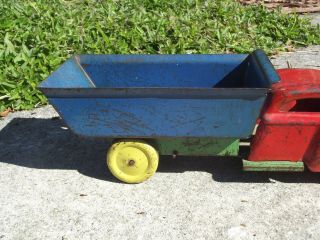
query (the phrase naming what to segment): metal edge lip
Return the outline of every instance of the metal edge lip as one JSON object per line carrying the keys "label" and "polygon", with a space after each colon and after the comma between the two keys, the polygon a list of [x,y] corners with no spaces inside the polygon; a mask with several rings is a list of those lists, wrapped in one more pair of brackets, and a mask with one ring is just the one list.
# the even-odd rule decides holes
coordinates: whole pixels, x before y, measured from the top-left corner
{"label": "metal edge lip", "polygon": [[233,99],[237,98],[242,99],[254,99],[266,96],[270,89],[266,88],[39,88],[47,97],[56,98],[171,98],[200,99],[215,99],[219,98],[226,99]]}
{"label": "metal edge lip", "polygon": [[88,81],[89,83],[92,87],[96,87],[90,76],[88,74],[84,69],[80,62],[80,58],[79,55],[75,55],[73,58],[78,67],[82,73]]}
{"label": "metal edge lip", "polygon": [[270,85],[271,85],[280,81],[280,76],[279,76],[270,60],[267,56],[265,52],[261,49],[258,49],[254,51],[248,56],[252,56],[253,58],[259,66],[262,71],[263,74],[268,81]]}
{"label": "metal edge lip", "polygon": [[74,56],[79,59],[79,64],[87,64],[87,59],[93,59],[98,62],[105,62],[109,58],[113,59],[113,61],[120,62],[124,62],[135,60],[138,62],[146,63],[146,60],[152,60],[156,62],[162,62],[165,60],[169,62],[174,61],[181,61],[181,60],[189,62],[204,62],[208,61],[208,59],[212,58],[221,57],[221,58],[237,60],[241,59],[243,60],[251,54],[229,54],[217,53],[215,54],[78,54]]}

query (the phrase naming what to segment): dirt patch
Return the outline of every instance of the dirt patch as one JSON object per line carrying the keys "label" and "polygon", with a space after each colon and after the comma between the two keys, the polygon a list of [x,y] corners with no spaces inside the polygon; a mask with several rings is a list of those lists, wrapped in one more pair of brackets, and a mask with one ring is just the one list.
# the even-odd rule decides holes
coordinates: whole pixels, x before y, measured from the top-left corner
{"label": "dirt patch", "polygon": [[267,7],[268,8],[274,9],[280,7],[283,12],[288,13],[293,13],[291,12],[299,13],[303,13],[320,12],[320,0],[238,0],[243,4],[248,5],[253,4],[257,4],[255,5],[261,4]]}

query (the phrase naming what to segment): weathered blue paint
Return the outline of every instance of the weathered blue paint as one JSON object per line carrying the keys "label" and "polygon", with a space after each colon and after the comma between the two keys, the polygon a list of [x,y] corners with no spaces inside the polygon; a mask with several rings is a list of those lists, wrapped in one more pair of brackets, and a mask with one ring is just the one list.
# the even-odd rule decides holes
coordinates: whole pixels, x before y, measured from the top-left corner
{"label": "weathered blue paint", "polygon": [[80,57],[80,62],[86,71],[95,81],[97,87],[115,88],[146,87],[193,88],[195,87],[210,88],[220,81],[240,63],[246,58],[246,55],[106,55],[86,55]]}
{"label": "weathered blue paint", "polygon": [[270,85],[279,80],[271,64],[262,51],[256,51],[249,55],[237,55],[233,54],[225,55],[86,55],[78,56],[66,63],[41,84],[40,88],[59,112],[70,128],[80,135],[119,138],[201,137],[216,137],[245,138],[251,134]]}
{"label": "weathered blue paint", "polygon": [[245,138],[252,134],[255,123],[260,111],[260,107],[263,103],[264,97],[253,100],[232,99],[230,96],[230,99],[164,99],[142,98],[128,98],[124,99],[116,98],[53,98],[49,99],[72,130],[80,135],[93,136],[123,137],[128,138],[133,137],[146,138],[169,137],[226,137]]}
{"label": "weathered blue paint", "polygon": [[78,57],[74,57],[74,58],[69,59],[54,72],[44,81],[40,84],[39,88],[61,89],[72,88],[72,89],[79,88],[87,88],[96,87],[93,83],[90,78],[84,70],[82,66],[79,64]]}

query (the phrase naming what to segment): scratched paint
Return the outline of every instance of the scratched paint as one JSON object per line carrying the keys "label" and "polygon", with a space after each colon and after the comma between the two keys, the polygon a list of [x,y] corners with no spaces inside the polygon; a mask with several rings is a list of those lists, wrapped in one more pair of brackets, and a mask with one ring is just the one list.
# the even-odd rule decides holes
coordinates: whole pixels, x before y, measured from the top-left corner
{"label": "scratched paint", "polygon": [[183,137],[236,138],[246,138],[251,135],[270,85],[278,80],[274,69],[265,54],[261,51],[255,51],[249,55],[228,54],[206,55],[81,55],[69,60],[68,64],[63,65],[41,84],[40,88],[46,95],[65,121],[74,132],[81,135],[96,137],[127,138],[161,138],[166,137],[179,138]]}
{"label": "scratched paint", "polygon": [[171,138],[167,139],[155,139],[155,145],[157,149],[161,155],[171,155],[194,156],[237,156],[239,149],[239,139],[221,138],[188,138],[176,139]]}
{"label": "scratched paint", "polygon": [[308,104],[315,104],[319,103],[320,95],[320,91],[314,91],[315,87],[319,90],[320,74],[320,70],[296,69],[277,70],[281,78],[280,82],[272,86],[272,93],[269,97],[266,105],[261,116],[261,120],[251,145],[249,160],[257,162],[274,161],[304,162],[311,171],[316,172],[320,172],[320,114],[318,106],[311,106]]}
{"label": "scratched paint", "polygon": [[243,170],[246,171],[274,171],[279,172],[277,171],[284,172],[300,172],[304,171],[304,165],[302,161],[295,162],[287,161],[251,161],[243,160]]}
{"label": "scratched paint", "polygon": [[64,120],[75,133],[82,135],[96,137],[129,138],[192,137],[214,137],[237,138],[245,138],[251,135],[264,100],[262,96],[261,98],[256,100],[226,99],[147,99],[105,99],[101,98],[97,99],[90,98],[62,99],[63,98],[50,99],[51,103],[55,106]]}

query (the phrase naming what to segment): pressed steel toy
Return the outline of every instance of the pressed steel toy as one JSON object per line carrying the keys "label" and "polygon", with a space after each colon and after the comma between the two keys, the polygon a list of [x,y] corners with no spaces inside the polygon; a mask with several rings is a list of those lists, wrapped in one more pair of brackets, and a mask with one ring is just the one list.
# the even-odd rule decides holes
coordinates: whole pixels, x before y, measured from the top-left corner
{"label": "pressed steel toy", "polygon": [[[302,171],[305,164],[311,171],[320,172],[320,131],[320,71],[304,69],[285,69],[276,71],[263,51],[257,50],[250,54],[174,55],[79,55],[68,60],[45,80],[39,87],[67,124],[77,134],[90,137],[104,137],[112,141],[107,154],[107,164],[114,177],[128,183],[136,183],[144,181],[156,172],[160,155],[225,156],[238,156],[240,139],[251,139],[251,151],[247,160],[243,160],[244,170],[251,171]],[[254,128],[258,123],[256,134],[253,136]]]}

